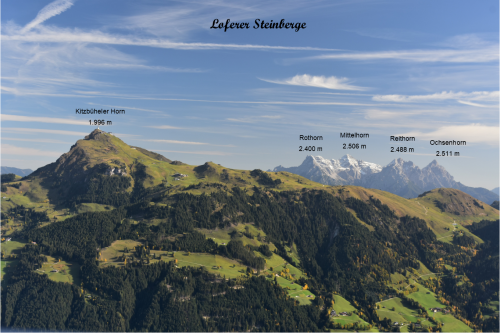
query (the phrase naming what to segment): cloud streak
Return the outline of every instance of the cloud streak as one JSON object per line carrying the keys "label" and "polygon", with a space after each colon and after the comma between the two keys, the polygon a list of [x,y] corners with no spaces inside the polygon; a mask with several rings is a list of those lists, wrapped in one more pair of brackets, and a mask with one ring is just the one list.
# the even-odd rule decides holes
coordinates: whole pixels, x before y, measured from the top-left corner
{"label": "cloud streak", "polygon": [[62,155],[62,153],[58,152],[48,151],[44,151],[32,148],[27,148],[15,146],[8,144],[3,144],[1,145],[2,155],[10,155],[39,156],[53,156],[58,157]]}
{"label": "cloud streak", "polygon": [[261,121],[268,122],[275,120],[282,119],[283,117],[284,116],[277,115],[271,116],[273,115],[264,115],[262,116],[253,116],[241,118],[226,118],[227,121],[241,123],[250,123],[263,122]]}
{"label": "cloud streak", "polygon": [[42,33],[32,33],[21,35],[0,35],[0,41],[15,41],[41,43],[89,43],[114,45],[143,46],[166,49],[189,50],[215,50],[219,49],[236,50],[264,50],[287,51],[336,51],[333,49],[327,49],[315,47],[303,46],[279,46],[252,44],[230,44],[208,43],[189,43],[175,42],[165,39],[149,38],[140,38],[124,36],[113,36],[99,31],[85,32],[76,31],[74,32],[67,31],[63,32],[48,32]]}
{"label": "cloud streak", "polygon": [[279,46],[252,44],[231,44],[209,43],[193,43],[175,42],[167,39],[159,38],[141,38],[124,35],[114,35],[95,30],[86,32],[76,28],[72,30],[68,29],[41,27],[36,32],[32,31],[25,33],[1,34],[2,41],[15,41],[41,43],[86,43],[116,45],[139,46],[168,49],[191,50],[213,50],[217,49],[240,50],[264,50],[287,51],[336,51],[336,49],[330,49],[302,46],[303,47],[285,46]]}
{"label": "cloud streak", "polygon": [[0,119],[3,121],[8,121],[31,122],[54,123],[60,124],[77,125],[85,125],[90,126],[87,122],[83,120],[76,120],[60,118],[41,117],[21,116],[16,115],[2,114]]}
{"label": "cloud streak", "polygon": [[114,98],[128,100],[144,100],[167,101],[198,102],[228,104],[273,105],[334,105],[357,106],[380,106],[375,104],[340,102],[309,102],[287,101],[244,101],[214,100],[192,99],[167,98],[155,97],[150,97],[127,95],[102,93],[97,91],[87,91],[75,90],[73,94],[57,94],[40,91],[34,91],[24,90],[3,86],[1,88],[3,93],[21,96],[27,96],[31,95],[38,96],[69,97],[83,97],[87,98],[104,97]]}
{"label": "cloud streak", "polygon": [[69,0],[56,0],[43,8],[38,12],[37,16],[22,29],[21,29],[20,33],[25,33],[47,20],[54,16],[58,15],[65,11],[73,5],[73,1]]}
{"label": "cloud streak", "polygon": [[199,142],[193,142],[174,140],[169,140],[153,139],[150,139],[146,140],[141,140],[144,141],[161,143],[176,144],[195,145],[207,145],[211,146],[230,147],[236,147],[233,145],[219,145],[207,143]]}
{"label": "cloud streak", "polygon": [[[346,53],[328,54],[304,58],[304,60],[336,60],[365,61],[388,60],[398,60],[422,63],[427,62],[460,63],[477,63],[498,62],[499,53],[498,44],[491,43],[488,45],[482,45],[476,48],[452,49],[413,50],[391,51],[367,52],[356,52]],[[290,63],[298,60],[289,59],[286,63]]]}
{"label": "cloud streak", "polygon": [[163,129],[183,129],[185,128],[171,126],[169,125],[160,125],[156,126],[146,126],[150,128]]}
{"label": "cloud streak", "polygon": [[89,132],[77,132],[73,131],[57,130],[40,129],[32,128],[2,128],[2,132],[17,133],[37,133],[54,134],[61,135],[78,136],[83,137],[89,134],[87,133]]}
{"label": "cloud streak", "polygon": [[11,141],[20,141],[29,142],[44,143],[48,143],[67,144],[68,142],[66,141],[56,140],[50,139],[32,138],[33,139],[17,138],[8,138],[2,137],[2,140]]}
{"label": "cloud streak", "polygon": [[[479,124],[470,124],[468,125],[461,125],[443,126],[431,132],[426,133],[418,131],[413,131],[397,135],[412,136],[422,140],[440,140],[444,141],[451,140],[461,141],[465,140],[468,143],[485,143],[494,146],[499,146],[499,126],[490,126]],[[449,147],[447,146],[435,146],[438,147]]]}
{"label": "cloud streak", "polygon": [[90,105],[105,106],[118,109],[123,109],[127,110],[127,109],[143,111],[155,113],[164,113],[161,111],[148,109],[132,107],[128,106],[120,106],[112,105],[100,104],[89,102],[91,103],[87,103]]}
{"label": "cloud streak", "polygon": [[233,155],[233,153],[222,152],[216,151],[182,151],[162,150],[156,150],[154,151],[160,152],[177,153],[188,154],[205,155],[209,155],[226,156]]}
{"label": "cloud streak", "polygon": [[291,78],[283,80],[276,80],[260,79],[260,80],[271,83],[286,85],[304,86],[309,87],[314,87],[337,90],[366,90],[366,88],[350,85],[347,78],[338,78],[334,76],[327,77],[323,76],[313,76],[306,74],[301,75],[297,75]]}
{"label": "cloud streak", "polygon": [[500,95],[498,91],[480,91],[468,93],[464,92],[442,91],[444,92],[439,93],[424,95],[376,95],[372,98],[374,101],[385,102],[397,102],[402,103],[423,102],[438,101],[451,100],[466,99],[470,100],[493,101],[498,101]]}

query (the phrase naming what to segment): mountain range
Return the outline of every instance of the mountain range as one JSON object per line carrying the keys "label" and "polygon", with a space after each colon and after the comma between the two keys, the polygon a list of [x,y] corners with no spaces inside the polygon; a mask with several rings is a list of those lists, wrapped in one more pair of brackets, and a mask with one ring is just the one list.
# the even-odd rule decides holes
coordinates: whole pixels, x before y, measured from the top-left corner
{"label": "mountain range", "polygon": [[308,155],[300,166],[287,168],[281,165],[269,171],[277,172],[284,171],[293,173],[326,185],[353,185],[383,190],[407,198],[414,198],[427,191],[437,188],[456,188],[483,202],[490,203],[498,199],[499,195],[484,188],[476,188],[467,186],[454,180],[453,176],[435,160],[425,167],[421,169],[411,161],[405,161],[401,158],[395,159],[384,167],[378,164],[356,159],[350,155],[345,155],[338,160],[333,159],[329,160],[319,156]]}
{"label": "mountain range", "polygon": [[13,167],[2,166],[1,169],[1,174],[6,174],[13,173],[19,176],[23,177],[28,175],[32,173],[34,171],[30,169],[21,169]]}

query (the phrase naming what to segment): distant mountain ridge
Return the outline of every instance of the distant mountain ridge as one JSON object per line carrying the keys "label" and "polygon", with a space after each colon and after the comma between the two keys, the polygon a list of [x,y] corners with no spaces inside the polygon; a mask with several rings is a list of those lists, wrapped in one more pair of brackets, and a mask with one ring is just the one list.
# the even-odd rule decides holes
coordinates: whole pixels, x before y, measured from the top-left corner
{"label": "distant mountain ridge", "polygon": [[362,186],[362,178],[368,175],[380,172],[383,167],[377,164],[354,159],[352,156],[347,154],[342,157],[338,160],[333,159],[329,160],[319,156],[314,156],[308,155],[302,164],[297,167],[286,168],[281,165],[271,170],[275,172],[280,171],[285,171],[297,174],[316,182],[329,185],[357,185]]}
{"label": "distant mountain ridge", "polygon": [[32,173],[34,171],[30,169],[21,169],[13,167],[2,166],[1,169],[1,174],[6,174],[13,173],[19,176],[23,177],[28,175]]}
{"label": "distant mountain ridge", "polygon": [[394,160],[384,167],[377,164],[355,159],[350,155],[345,155],[338,160],[333,159],[329,160],[319,156],[308,155],[300,166],[288,168],[280,166],[268,171],[278,172],[283,171],[294,173],[317,182],[328,185],[354,185],[387,191],[405,198],[414,198],[424,192],[439,188],[454,188],[462,191],[477,199],[489,204],[499,199],[499,195],[484,188],[474,188],[455,181],[453,176],[435,160],[425,167],[421,169],[411,161],[405,161],[400,158]]}

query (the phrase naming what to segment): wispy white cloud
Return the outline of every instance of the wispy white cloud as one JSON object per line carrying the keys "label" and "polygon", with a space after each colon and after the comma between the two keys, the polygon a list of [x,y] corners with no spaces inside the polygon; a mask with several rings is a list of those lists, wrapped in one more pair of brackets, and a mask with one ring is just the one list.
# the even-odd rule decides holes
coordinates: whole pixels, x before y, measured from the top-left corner
{"label": "wispy white cloud", "polygon": [[167,125],[159,125],[155,126],[146,126],[150,128],[163,129],[183,129],[185,128],[178,127]]}
{"label": "wispy white cloud", "polygon": [[43,151],[38,149],[21,147],[15,146],[8,144],[2,144],[1,147],[1,151],[2,155],[10,155],[41,156],[53,156],[58,157],[62,155],[62,153],[60,152],[48,151]]}
{"label": "wispy white cloud", "polygon": [[18,138],[2,137],[2,140],[7,141],[22,141],[27,142],[46,143],[51,143],[64,144],[68,144],[68,142],[66,141],[56,140],[52,139],[34,138]]}
{"label": "wispy white cloud", "polygon": [[459,103],[471,106],[479,107],[484,108],[497,108],[498,110],[498,105],[486,105],[470,102],[466,101],[458,100]]}
{"label": "wispy white cloud", "polygon": [[[42,96],[67,97],[84,97],[89,98],[102,97],[106,97],[127,100],[144,100],[167,101],[198,102],[227,104],[272,105],[334,105],[357,106],[379,106],[379,104],[356,103],[348,102],[311,101],[262,101],[212,100],[181,98],[166,98],[158,97],[136,96],[128,94],[122,94],[104,93],[96,91],[89,91],[75,90],[71,93],[52,94],[41,91],[36,91],[20,89],[4,86],[0,88],[6,93],[21,96],[35,95]],[[315,101],[318,98],[314,98]]]}
{"label": "wispy white cloud", "polygon": [[28,23],[20,32],[25,33],[45,21],[52,17],[60,14],[65,11],[73,5],[73,1],[69,0],[56,0],[46,6],[40,10],[34,20]]}
{"label": "wispy white cloud", "polygon": [[171,140],[152,139],[149,139],[145,140],[141,140],[144,141],[161,143],[176,144],[195,145],[207,145],[211,146],[230,147],[236,147],[233,145],[220,145],[207,143],[201,142],[191,142],[187,141]]}
{"label": "wispy white cloud", "polygon": [[457,36],[453,39],[449,39],[444,43],[448,48],[430,49],[398,50],[390,51],[358,52],[347,52],[320,55],[299,59],[289,59],[285,62],[287,64],[302,60],[322,60],[337,60],[360,61],[393,60],[398,60],[422,63],[427,62],[460,63],[479,63],[498,62],[499,54],[499,48],[498,41],[489,41],[483,40],[476,36],[466,35],[468,36]]}
{"label": "wispy white cloud", "polygon": [[3,121],[8,121],[31,122],[54,123],[58,124],[81,125],[85,125],[89,126],[86,120],[79,120],[59,118],[43,117],[21,116],[16,115],[2,114],[0,119]]}
{"label": "wispy white cloud", "polygon": [[[139,96],[115,94],[103,93],[96,91],[89,91],[75,90],[75,94],[81,94],[85,96],[92,97],[102,96],[121,99],[140,100],[163,101],[193,102],[217,103],[226,104],[258,104],[277,105],[341,105],[364,106],[378,106],[378,104],[354,103],[347,102],[307,101],[303,102],[299,101],[236,101],[200,99],[186,98],[174,98],[152,97]],[[317,101],[317,98],[313,99]]]}
{"label": "wispy white cloud", "polygon": [[331,49],[303,46],[280,46],[253,44],[232,44],[210,43],[192,42],[194,43],[177,42],[161,38],[141,38],[133,36],[123,35],[115,35],[96,30],[88,31],[83,31],[79,29],[66,29],[50,27],[44,27],[34,31],[21,34],[16,32],[1,35],[3,41],[14,41],[40,43],[90,43],[97,44],[120,45],[150,47],[168,49],[191,50],[214,50],[218,49],[241,50],[264,50],[287,51],[336,51],[336,49]]}
{"label": "wispy white cloud", "polygon": [[[113,132],[112,134],[117,137],[122,138],[135,138],[143,136],[141,135],[132,134],[124,133],[117,133]],[[110,131],[109,133],[111,133]]]}
{"label": "wispy white cloud", "polygon": [[387,102],[398,102],[402,103],[417,102],[423,102],[436,101],[465,99],[478,101],[498,101],[500,96],[499,91],[478,91],[469,93],[465,92],[442,91],[444,92],[425,95],[376,95],[372,98],[374,101]]}
{"label": "wispy white cloud", "polygon": [[205,155],[211,155],[224,156],[235,155],[232,153],[215,151],[182,151],[164,150],[153,150],[158,152],[177,153],[186,154]]}
{"label": "wispy white cloud", "polygon": [[438,62],[461,63],[480,63],[497,61],[499,56],[498,50],[498,46],[477,50],[424,50],[402,51],[388,51],[365,53],[347,53],[323,55],[308,58],[311,59],[329,59],[333,60],[337,59],[348,60],[369,61],[376,60],[401,60],[417,62]]}
{"label": "wispy white cloud", "polygon": [[272,120],[276,120],[281,119],[284,117],[280,115],[264,115],[262,116],[251,116],[240,118],[226,118],[226,120],[232,122],[245,123],[249,123],[264,122],[262,121],[268,122]]}
{"label": "wispy white cloud", "polygon": [[283,117],[284,116],[276,115],[264,115],[259,117],[262,117],[260,118],[273,119],[279,119]]}
{"label": "wispy white cloud", "polygon": [[86,62],[81,65],[88,67],[111,69],[113,69],[146,70],[158,71],[163,72],[189,73],[199,73],[208,72],[205,70],[194,68],[175,68],[160,66],[152,66],[140,64],[125,64],[103,63],[98,63]]}
{"label": "wispy white cloud", "polygon": [[247,118],[239,118],[241,119],[235,118],[227,118],[226,120],[233,122],[248,123],[253,123],[257,121],[255,119]]}
{"label": "wispy white cloud", "polygon": [[[414,110],[393,110],[393,111],[381,109],[368,109],[358,112],[354,112],[363,114],[365,119],[372,120],[390,120],[394,121],[396,119],[404,118],[406,119],[411,116],[416,116],[424,114],[435,114],[436,110],[420,110],[422,109]],[[442,115],[445,111],[440,110]]]}
{"label": "wispy white cloud", "polygon": [[13,82],[15,84],[39,84],[54,86],[63,86],[67,87],[68,85],[79,86],[104,86],[111,87],[116,85],[99,81],[85,78],[68,75],[69,76],[53,78],[55,77],[44,77],[22,76],[12,77],[14,76],[2,76],[1,79],[5,81]]}
{"label": "wispy white cloud", "polygon": [[438,140],[445,141],[449,140],[464,141],[464,140],[468,143],[483,143],[494,146],[499,146],[499,136],[500,132],[498,126],[491,126],[479,124],[469,124],[467,125],[459,125],[443,126],[435,130],[428,132],[415,131],[399,134],[397,135],[409,136],[413,136],[420,140]]}
{"label": "wispy white cloud", "polygon": [[6,86],[23,91],[31,90],[45,94],[64,93],[68,94],[71,89],[94,89],[119,86],[121,84],[105,82],[101,79],[95,79],[94,71],[134,71],[143,73],[152,72],[171,72],[188,74],[205,72],[205,70],[196,68],[186,68],[150,65],[138,56],[130,55],[106,45],[97,45],[81,43],[37,43],[13,41],[2,42],[2,80]]}
{"label": "wispy white cloud", "polygon": [[[127,109],[143,111],[155,113],[164,113],[161,111],[148,109],[132,107],[128,106],[121,106],[111,105],[99,104],[90,102],[87,104],[92,105],[94,105],[110,107],[111,108],[127,110]],[[165,114],[164,115],[165,117]]]}
{"label": "wispy white cloud", "polygon": [[228,17],[231,22],[252,22],[256,18],[264,19],[268,17],[273,18],[277,15],[283,17],[288,12],[293,12],[305,7],[309,9],[316,6],[320,3],[325,4],[321,1],[309,1],[307,4],[299,0],[287,0],[286,3],[281,1],[272,2],[260,0],[241,0],[237,2],[221,0],[213,1],[189,1],[169,2],[167,6],[157,6],[153,3],[149,4],[148,9],[128,17],[111,16],[106,18],[105,24],[110,24],[121,29],[145,32],[154,36],[169,37],[178,39],[184,37],[189,33],[195,30],[199,31],[203,30],[213,33],[210,29],[211,24],[216,17],[224,23]]}
{"label": "wispy white cloud", "polygon": [[2,127],[2,132],[17,133],[37,133],[54,134],[61,135],[78,136],[82,137],[82,138],[90,133],[91,132],[77,132],[73,131],[57,130],[40,129],[34,128],[10,128]]}
{"label": "wispy white cloud", "polygon": [[271,83],[286,85],[305,86],[310,87],[314,87],[338,90],[365,90],[367,89],[362,87],[351,85],[349,84],[349,80],[346,78],[340,78],[333,76],[328,77],[322,76],[313,76],[306,74],[301,75],[297,75],[291,78],[283,80],[274,80],[264,79],[260,78],[260,80]]}
{"label": "wispy white cloud", "polygon": [[421,37],[425,34],[418,32],[405,30],[401,29],[396,29],[378,28],[371,27],[368,29],[362,29],[362,28],[351,30],[345,30],[345,31],[354,33],[358,35],[373,38],[381,39],[398,41],[407,42],[416,37]]}

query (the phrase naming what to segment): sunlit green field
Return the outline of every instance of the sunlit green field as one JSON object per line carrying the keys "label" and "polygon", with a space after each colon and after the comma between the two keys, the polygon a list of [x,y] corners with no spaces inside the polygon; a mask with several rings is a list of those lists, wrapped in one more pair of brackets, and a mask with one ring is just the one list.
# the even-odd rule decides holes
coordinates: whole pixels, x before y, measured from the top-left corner
{"label": "sunlit green field", "polygon": [[246,231],[245,228],[248,227],[249,233],[253,235],[254,239],[247,238],[245,235],[239,238],[242,242],[245,245],[249,244],[253,246],[259,246],[262,244],[267,244],[272,252],[275,248],[274,244],[270,243],[265,243],[257,239],[257,235],[260,234],[263,241],[266,235],[262,230],[260,230],[251,223],[240,223],[238,225],[221,229],[195,229],[204,234],[208,238],[213,239],[217,244],[221,245],[229,243],[231,238],[230,234],[235,231],[244,232]]}
{"label": "sunlit green field", "polygon": [[112,243],[109,247],[104,248],[100,250],[101,255],[99,259],[102,260],[106,259],[106,262],[111,262],[117,259],[124,254],[124,249],[127,248],[132,252],[132,249],[137,246],[142,245],[142,243],[138,241],[128,239],[126,240],[117,240]]}
{"label": "sunlit green field", "polygon": [[21,241],[16,239],[17,240],[6,241],[2,242],[0,246],[1,246],[1,251],[5,254],[3,255],[8,256],[17,252],[23,247],[25,246],[26,242]]}
{"label": "sunlit green field", "polygon": [[[339,323],[342,325],[354,323],[358,322],[360,324],[365,325],[370,324],[362,319],[355,313],[356,309],[348,300],[339,295],[334,295],[334,303],[333,308],[337,313],[338,317],[331,317],[334,323]],[[342,316],[338,314],[342,312],[352,312],[352,316]]]}
{"label": "sunlit green field", "polygon": [[288,280],[280,276],[276,277],[274,273],[267,277],[270,281],[274,281],[275,276],[276,280],[281,287],[287,290],[290,297],[298,301],[302,305],[306,305],[310,304],[315,297],[315,295],[308,290],[303,290],[303,286],[300,285],[296,282]]}
{"label": "sunlit green field", "polygon": [[[377,303],[381,307],[377,311],[377,313],[381,319],[388,318],[395,322],[407,324],[411,322],[416,323],[419,319],[425,327],[431,325],[431,323],[426,322],[425,318],[419,317],[418,314],[418,309],[413,307],[399,297],[397,297],[387,300]],[[392,311],[393,306],[395,310]]]}
{"label": "sunlit green field", "polygon": [[52,280],[56,282],[62,282],[79,285],[81,283],[80,274],[80,265],[76,263],[71,262],[67,262],[63,260],[58,261],[55,257],[47,256],[48,262],[43,263],[42,267],[35,271],[41,274],[45,274]]}
{"label": "sunlit green field", "polygon": [[3,280],[5,275],[8,274],[10,270],[14,269],[17,265],[19,261],[15,259],[13,260],[3,260],[0,262],[1,270],[1,275],[0,280],[4,281]]}
{"label": "sunlit green field", "polygon": [[435,294],[431,291],[421,285],[418,285],[419,291],[411,294],[407,296],[417,301],[425,307],[429,315],[439,321],[445,324],[442,331],[453,332],[469,332],[474,331],[464,323],[454,317],[450,314],[444,314],[440,312],[433,313],[428,309],[436,307],[442,308],[446,307],[438,301]]}

